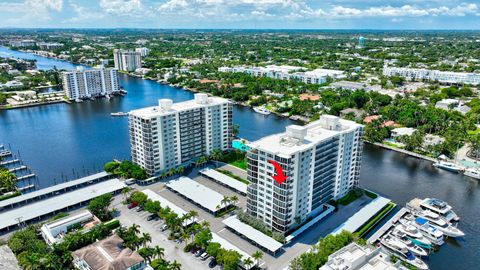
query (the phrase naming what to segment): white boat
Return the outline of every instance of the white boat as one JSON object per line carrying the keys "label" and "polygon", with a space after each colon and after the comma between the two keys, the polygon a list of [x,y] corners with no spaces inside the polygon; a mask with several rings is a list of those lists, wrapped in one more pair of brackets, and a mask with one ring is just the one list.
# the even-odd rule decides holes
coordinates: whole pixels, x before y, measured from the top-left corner
{"label": "white boat", "polygon": [[435,227],[431,225],[428,221],[422,218],[416,218],[412,216],[406,218],[410,218],[411,224],[418,228],[421,233],[429,240],[435,245],[436,245],[440,246],[444,244],[444,236],[443,232],[439,230]]}
{"label": "white boat", "polygon": [[471,168],[467,168],[466,170],[465,168],[464,175],[465,175],[475,179],[480,180],[480,171],[479,169]]}
{"label": "white boat", "polygon": [[253,110],[258,113],[265,115],[267,115],[271,114],[271,112],[263,106],[259,106],[261,107],[254,107]]}
{"label": "white boat", "polygon": [[390,235],[405,245],[410,252],[417,256],[424,257],[428,256],[428,254],[426,250],[417,245],[409,239],[407,235],[397,230],[390,231]]}
{"label": "white boat", "polygon": [[444,220],[437,214],[433,212],[428,210],[425,210],[421,212],[415,212],[414,215],[421,218],[425,219],[430,222],[430,224],[438,229],[444,233],[444,235],[451,237],[461,237],[465,235],[461,230],[456,227],[451,225]]}
{"label": "white boat", "polygon": [[128,116],[128,112],[114,112],[109,115],[113,116]]}
{"label": "white boat", "polygon": [[432,242],[425,237],[416,227],[410,224],[403,220],[401,220],[399,224],[395,226],[394,231],[396,230],[407,235],[410,239],[413,242],[421,247],[428,249],[432,248]]}
{"label": "white boat", "polygon": [[435,163],[432,165],[438,168],[453,172],[457,173],[463,171],[464,169],[464,168],[455,164],[455,163],[443,161],[439,161]]}
{"label": "white boat", "polygon": [[409,264],[410,264],[418,269],[425,270],[429,269],[428,265],[408,250],[407,246],[394,237],[390,235],[386,235],[385,237],[380,240],[381,244],[391,251],[393,254],[401,260]]}
{"label": "white boat", "polygon": [[416,198],[407,203],[407,208],[416,211],[421,211],[428,210],[433,212],[441,216],[445,221],[450,222],[458,222],[460,219],[458,215],[452,210],[452,207],[445,202],[439,199],[434,198],[430,198],[420,199]]}

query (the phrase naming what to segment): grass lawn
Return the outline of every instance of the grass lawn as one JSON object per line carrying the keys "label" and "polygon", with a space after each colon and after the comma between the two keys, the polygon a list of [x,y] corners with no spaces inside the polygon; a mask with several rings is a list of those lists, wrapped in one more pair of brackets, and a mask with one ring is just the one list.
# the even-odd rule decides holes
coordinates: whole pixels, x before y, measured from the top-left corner
{"label": "grass lawn", "polygon": [[466,132],[470,135],[474,135],[480,133],[480,128],[475,129],[477,130],[469,130]]}
{"label": "grass lawn", "polygon": [[237,167],[241,169],[246,170],[247,166],[246,160],[245,159],[241,159],[241,160],[234,161],[230,163],[229,164],[233,166]]}
{"label": "grass lawn", "polygon": [[343,197],[337,200],[337,203],[345,206],[351,203],[360,197],[362,196],[356,193],[358,192],[352,191],[350,191]]}

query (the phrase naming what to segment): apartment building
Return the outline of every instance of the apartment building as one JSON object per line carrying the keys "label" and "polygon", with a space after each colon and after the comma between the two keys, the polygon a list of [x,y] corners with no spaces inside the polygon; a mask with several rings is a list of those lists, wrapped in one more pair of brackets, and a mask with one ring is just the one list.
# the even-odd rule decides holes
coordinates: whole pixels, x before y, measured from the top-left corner
{"label": "apartment building", "polygon": [[383,75],[388,77],[393,76],[399,76],[411,81],[437,81],[441,83],[450,84],[461,84],[480,85],[480,74],[476,73],[469,73],[455,72],[423,69],[394,67],[384,66],[383,71]]}
{"label": "apartment building", "polygon": [[[290,231],[310,217],[315,216],[322,211],[324,204],[333,199],[338,199],[346,195],[349,191],[358,186],[362,151],[362,142],[363,126],[351,121],[344,120],[332,115],[322,115],[320,119],[305,126],[293,125],[286,127],[286,132],[265,137],[247,145],[251,148],[247,153],[247,177],[250,182],[247,192],[247,213],[263,221],[274,230],[283,233]],[[280,173],[273,162],[283,169],[283,173],[287,178],[282,184],[275,181],[272,176]]]}
{"label": "apartment building", "polygon": [[326,83],[328,78],[337,79],[345,78],[346,76],[344,72],[339,70],[321,69],[317,69],[309,71],[305,71],[305,68],[296,66],[285,66],[269,65],[265,67],[222,67],[218,68],[218,72],[245,73],[255,77],[265,77],[282,80],[294,80],[302,82],[308,84],[322,84]]}
{"label": "apartment building", "polygon": [[120,90],[118,75],[117,69],[107,68],[85,69],[79,68],[76,70],[62,72],[63,86],[65,93],[69,100],[75,100],[108,95],[116,92]]}
{"label": "apartment building", "polygon": [[203,93],[194,94],[194,99],[184,102],[174,103],[169,99],[161,99],[157,106],[134,110],[129,113],[129,128],[132,160],[141,166],[151,175],[157,175],[163,171],[188,163],[204,155],[208,155],[215,149],[226,150],[230,148],[232,137],[232,104],[228,100],[217,97],[210,97]]}
{"label": "apartment building", "polygon": [[135,51],[136,52],[140,53],[141,57],[143,57],[148,56],[148,55],[150,51],[148,48],[144,47],[139,47],[141,48],[136,48]]}
{"label": "apartment building", "polygon": [[114,49],[113,53],[114,59],[115,68],[119,70],[131,72],[137,70],[135,69],[140,68],[142,67],[141,58],[141,52],[139,51],[131,51],[118,49]]}

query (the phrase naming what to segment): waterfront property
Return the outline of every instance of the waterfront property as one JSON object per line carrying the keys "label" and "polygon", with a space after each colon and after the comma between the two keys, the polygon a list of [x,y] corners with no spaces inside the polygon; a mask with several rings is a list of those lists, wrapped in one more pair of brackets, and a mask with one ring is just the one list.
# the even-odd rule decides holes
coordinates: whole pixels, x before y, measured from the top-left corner
{"label": "waterfront property", "polygon": [[228,100],[216,97],[208,97],[207,94],[199,94],[194,95],[194,100],[176,103],[168,99],[161,99],[158,106],[150,107],[131,111],[129,115],[129,122],[130,140],[132,161],[144,168],[149,175],[156,175],[162,172],[190,162],[197,158],[210,154],[214,149],[226,150],[231,147],[233,125],[232,124],[232,105]]}
{"label": "waterfront property", "polygon": [[115,68],[122,71],[132,72],[136,70],[137,69],[142,67],[141,59],[142,53],[141,51],[131,51],[119,49],[114,49],[113,53]]}
{"label": "waterfront property", "polygon": [[120,88],[118,78],[118,74],[116,69],[109,68],[87,69],[79,68],[76,70],[63,72],[62,74],[64,91],[69,100],[77,100],[94,97],[110,95],[119,92]]}
{"label": "waterfront property", "polygon": [[[286,133],[271,135],[249,144],[250,149],[247,154],[248,168],[248,179],[252,184],[248,186],[247,213],[261,220],[274,230],[282,233],[286,233],[305,221],[321,212],[324,204],[333,199],[338,199],[346,195],[349,191],[358,186],[362,149],[361,139],[363,132],[363,126],[351,121],[344,120],[334,116],[322,115],[320,119],[305,126],[292,125],[286,128]],[[272,179],[275,174],[277,179],[283,176],[283,182],[277,182]]]}
{"label": "waterfront property", "polygon": [[77,269],[84,270],[108,270],[112,269],[119,270],[134,270],[151,269],[151,267],[146,264],[144,258],[137,253],[128,248],[123,247],[123,240],[115,234],[107,238],[77,250],[72,253],[73,259],[73,263]]}
{"label": "waterfront property", "polygon": [[[0,227],[0,232],[6,232],[20,225],[21,226],[32,221],[39,221],[53,214],[69,210],[84,204],[94,198],[107,193],[119,193],[126,185],[118,179],[112,179],[91,185],[58,195],[52,194],[54,195],[45,199],[41,199],[36,196],[37,201],[27,204],[27,200],[22,200],[22,197],[29,195],[24,195],[7,200],[19,200],[25,205],[1,212]],[[7,205],[11,205],[11,203],[7,201]]]}
{"label": "waterfront property", "polygon": [[339,250],[329,256],[327,262],[318,270],[342,270],[346,269],[353,270],[406,270],[409,269],[401,265],[401,260],[393,264],[390,260],[390,255],[380,247],[368,246],[361,246],[355,243],[352,243]]}
{"label": "waterfront property", "polygon": [[[159,194],[149,189],[146,189],[142,191],[142,192],[147,195],[150,200],[154,201],[158,201],[162,207],[166,207],[170,208],[170,210],[176,214],[181,218],[187,214],[187,211],[179,207],[175,204],[166,199]],[[185,227],[195,222],[197,222],[197,218],[192,218],[184,220],[182,225]]]}

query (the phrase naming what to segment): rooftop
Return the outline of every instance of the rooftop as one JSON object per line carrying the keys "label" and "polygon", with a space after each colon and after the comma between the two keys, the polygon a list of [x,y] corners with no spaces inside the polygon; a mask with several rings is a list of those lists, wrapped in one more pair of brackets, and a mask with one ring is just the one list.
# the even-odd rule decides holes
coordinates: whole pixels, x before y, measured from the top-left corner
{"label": "rooftop", "polygon": [[250,240],[254,242],[268,250],[273,253],[277,251],[282,248],[283,244],[268,236],[254,228],[242,222],[236,216],[232,216],[227,218],[222,221],[226,226],[241,234]]}
{"label": "rooftop", "polygon": [[23,221],[28,221],[63,209],[94,198],[104,194],[120,190],[126,186],[124,183],[117,179],[113,179],[95,184],[56,196],[45,199],[20,207],[7,211],[1,213],[2,218],[0,220],[0,230],[14,225],[18,224],[18,217]]}
{"label": "rooftop", "polygon": [[196,93],[194,99],[186,101],[175,103],[169,99],[163,99],[159,100],[159,105],[157,106],[148,107],[130,111],[130,114],[138,117],[145,118],[149,118],[167,115],[188,110],[190,110],[229,103],[230,102],[226,99],[218,97],[208,97],[207,94],[201,93]]}
{"label": "rooftop", "polygon": [[[160,202],[161,207],[168,207],[175,213],[180,217],[184,216],[187,212],[173,203],[164,198],[160,195],[149,189],[146,189],[142,191],[142,192],[147,195],[149,199]],[[184,221],[184,222],[183,226],[187,226],[196,221],[196,217],[195,220],[189,219]]]}
{"label": "rooftop", "polygon": [[213,169],[207,168],[200,171],[200,173],[204,175],[222,183],[242,193],[246,194],[247,192],[247,187],[248,185],[237,180],[231,177],[217,171]]}
{"label": "rooftop", "polygon": [[127,248],[123,248],[123,241],[118,235],[112,235],[112,236],[75,251],[71,254],[75,257],[85,261],[89,265],[91,269],[98,270],[119,270],[128,269],[137,264],[144,262],[144,259],[137,253]]}
{"label": "rooftop", "polygon": [[323,141],[325,141],[341,134],[351,132],[361,127],[362,125],[330,115],[322,115],[320,119],[305,126],[292,125],[287,127],[287,132],[271,135],[250,143],[248,145],[249,147],[266,151],[278,155],[285,155],[287,157],[293,154],[307,149]]}
{"label": "rooftop", "polygon": [[1,246],[0,247],[0,269],[5,270],[20,270],[23,269],[19,267],[18,262],[15,256],[11,250],[7,245],[3,245]]}
{"label": "rooftop", "polygon": [[171,189],[177,192],[198,204],[212,212],[216,212],[220,208],[217,208],[221,203],[224,197],[223,195],[193,180],[187,177],[181,177],[174,180],[169,181],[166,185]]}

